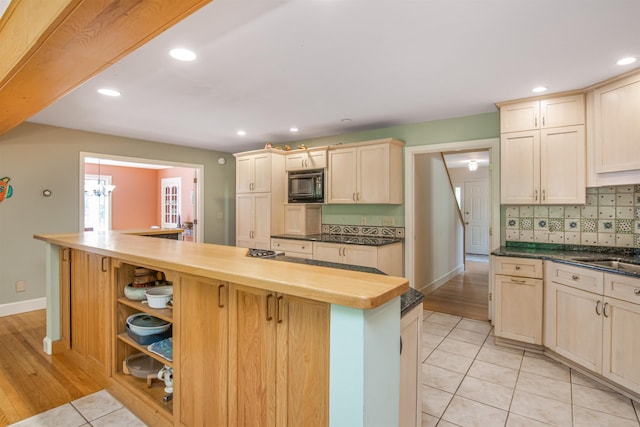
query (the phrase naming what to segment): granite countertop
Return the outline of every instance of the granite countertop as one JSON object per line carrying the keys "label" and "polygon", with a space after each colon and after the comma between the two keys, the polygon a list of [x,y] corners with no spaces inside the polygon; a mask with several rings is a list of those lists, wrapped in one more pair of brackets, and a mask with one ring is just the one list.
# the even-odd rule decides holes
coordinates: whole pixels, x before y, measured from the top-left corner
{"label": "granite countertop", "polygon": [[634,248],[625,248],[582,246],[522,243],[509,243],[505,246],[502,246],[491,253],[492,255],[501,256],[527,258],[547,260],[584,267],[596,270],[635,277],[640,277],[640,273],[622,270],[607,266],[594,264],[589,261],[595,261],[614,260],[631,264],[640,265],[640,249]]}
{"label": "granite countertop", "polygon": [[[276,255],[273,259],[281,261],[318,266],[364,272],[384,275],[385,273],[376,268],[346,264],[336,263],[288,256],[284,255]],[[424,299],[424,295],[420,292],[412,288],[410,288],[401,295],[401,318],[413,308],[419,304],[421,304]]]}
{"label": "granite countertop", "polygon": [[299,235],[287,234],[282,234],[280,235],[273,235],[270,237],[275,238],[308,241],[317,242],[338,243],[359,245],[372,246],[382,246],[394,243],[401,242],[402,238],[390,237],[367,236],[353,235],[325,234]]}

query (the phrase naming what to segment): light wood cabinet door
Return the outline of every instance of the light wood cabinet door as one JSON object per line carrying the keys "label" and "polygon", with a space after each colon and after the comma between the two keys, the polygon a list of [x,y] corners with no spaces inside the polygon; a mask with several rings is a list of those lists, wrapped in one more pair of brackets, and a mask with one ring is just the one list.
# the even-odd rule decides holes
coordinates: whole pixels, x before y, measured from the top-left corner
{"label": "light wood cabinet door", "polygon": [[584,204],[586,200],[586,175],[585,142],[584,125],[541,130],[540,144],[540,185],[541,191],[540,204]]}
{"label": "light wood cabinet door", "polygon": [[640,341],[637,336],[640,329],[640,305],[612,298],[605,297],[603,309],[604,322],[602,375],[636,393],[640,393],[640,369],[638,365],[640,358]]}
{"label": "light wood cabinet door", "polygon": [[329,426],[329,353],[330,331],[330,305],[300,298],[278,294],[276,298],[277,352],[277,426]]}
{"label": "light wood cabinet door", "polygon": [[271,189],[271,154],[266,152],[264,153],[241,156],[236,157],[236,193],[263,192],[269,192]]}
{"label": "light wood cabinet door", "polygon": [[400,337],[401,341],[400,358],[400,412],[399,427],[421,427],[421,367],[422,349],[421,345],[422,341],[422,303],[404,315],[401,319],[401,328]]}
{"label": "light wood cabinet door", "polygon": [[251,248],[253,243],[254,211],[254,197],[250,194],[236,194],[236,246]]}
{"label": "light wood cabinet door", "polygon": [[327,167],[327,149],[326,148],[319,150],[300,150],[286,155],[285,166],[286,171],[308,170],[313,169],[323,169]]}
{"label": "light wood cabinet door", "polygon": [[357,152],[356,148],[344,148],[342,149],[330,150],[328,154],[329,160],[329,164],[327,190],[327,203],[341,204],[339,203],[349,204],[356,203],[357,181],[357,172],[356,168]]}
{"label": "light wood cabinet door", "polygon": [[73,308],[71,318],[71,349],[84,356],[97,369],[109,376],[110,371],[111,337],[111,311],[112,303],[110,266],[111,262],[110,258],[81,251],[73,251],[71,263],[72,272],[71,277],[71,307]]}
{"label": "light wood cabinet door", "polygon": [[514,132],[585,124],[585,107],[584,94],[570,96],[528,101],[504,105],[500,107],[500,115],[501,133]]}
{"label": "light wood cabinet door", "polygon": [[542,345],[543,313],[543,280],[530,278],[511,276],[495,275],[495,309],[494,313],[495,329],[495,336],[538,345]]}
{"label": "light wood cabinet door", "polygon": [[269,193],[257,193],[253,194],[236,194],[236,246],[259,249],[270,249],[271,227],[271,197]]}
{"label": "light wood cabinet door", "polygon": [[343,245],[343,258],[342,262],[346,264],[354,265],[377,268],[378,266],[377,248],[376,247],[360,245]]}
{"label": "light wood cabinet door", "polygon": [[501,204],[540,204],[540,199],[540,135],[539,131],[527,131],[501,135]]}
{"label": "light wood cabinet door", "polygon": [[319,242],[313,242],[313,259],[321,261],[340,263],[344,262],[343,261],[343,245],[339,244]]}
{"label": "light wood cabinet door", "polygon": [[177,391],[179,402],[178,410],[179,424],[185,426],[198,426],[211,425],[220,426],[229,425],[228,412],[228,358],[229,322],[228,283],[186,275],[182,275],[180,279],[179,294],[175,301],[179,306],[179,333],[174,332],[174,339],[178,338],[179,362],[175,371]]}
{"label": "light wood cabinet door", "polygon": [[519,103],[502,106],[500,109],[500,119],[501,133],[538,129],[539,101],[528,101]]}
{"label": "light wood cabinet door", "polygon": [[594,118],[595,173],[602,173],[628,171],[640,169],[640,120],[640,73],[603,86],[594,90]]}
{"label": "light wood cabinet door", "polygon": [[232,284],[230,288],[230,316],[229,329],[230,333],[229,362],[229,405],[230,425],[274,426],[276,413],[276,319],[276,293]]}
{"label": "light wood cabinet door", "polygon": [[603,323],[602,311],[603,307],[603,296],[584,291],[571,287],[551,282],[546,284],[545,299],[546,324],[544,341],[546,347],[572,361],[577,363],[594,372],[601,372],[602,365]]}
{"label": "light wood cabinet door", "polygon": [[252,191],[253,184],[254,180],[254,161],[252,156],[246,156],[242,157],[236,157],[236,193],[248,193]]}
{"label": "light wood cabinet door", "polygon": [[378,145],[366,146],[358,148],[357,157],[357,182],[356,201],[359,203],[389,203],[390,168],[389,159],[389,144],[380,144]]}

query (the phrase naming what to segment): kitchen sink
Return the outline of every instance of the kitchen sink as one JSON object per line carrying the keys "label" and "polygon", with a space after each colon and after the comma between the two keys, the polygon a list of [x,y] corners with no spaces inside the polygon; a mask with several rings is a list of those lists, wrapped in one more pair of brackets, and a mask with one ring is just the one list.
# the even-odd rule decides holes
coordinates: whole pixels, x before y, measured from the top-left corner
{"label": "kitchen sink", "polygon": [[608,259],[598,258],[575,258],[574,261],[592,265],[600,266],[609,268],[623,272],[629,272],[637,274],[640,274],[640,265],[638,264],[623,261],[617,258]]}

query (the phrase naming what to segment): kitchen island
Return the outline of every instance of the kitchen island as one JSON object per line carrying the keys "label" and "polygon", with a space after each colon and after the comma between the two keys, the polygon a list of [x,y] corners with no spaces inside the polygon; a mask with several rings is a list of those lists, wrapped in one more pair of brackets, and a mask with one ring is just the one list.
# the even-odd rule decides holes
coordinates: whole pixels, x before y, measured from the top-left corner
{"label": "kitchen island", "polygon": [[[300,264],[282,263],[246,257],[247,249],[133,236],[115,232],[38,235],[34,237],[47,242],[47,335],[44,348],[49,352],[70,347],[72,352],[78,352],[112,384],[111,390],[146,422],[155,425],[234,425],[249,422],[261,424],[379,426],[396,425],[398,420],[399,376],[400,295],[408,289],[408,281],[403,278]],[[173,361],[164,363],[174,369],[174,402],[163,405],[161,388],[149,388],[123,373],[122,362],[135,351],[148,352],[123,337],[125,317],[137,311],[146,312],[171,321],[173,326]],[[122,290],[132,279],[134,270],[141,267],[162,272],[174,287],[174,309],[155,310],[125,299]],[[88,307],[85,318],[74,318],[81,307]],[[73,307],[78,294],[86,299]]]}

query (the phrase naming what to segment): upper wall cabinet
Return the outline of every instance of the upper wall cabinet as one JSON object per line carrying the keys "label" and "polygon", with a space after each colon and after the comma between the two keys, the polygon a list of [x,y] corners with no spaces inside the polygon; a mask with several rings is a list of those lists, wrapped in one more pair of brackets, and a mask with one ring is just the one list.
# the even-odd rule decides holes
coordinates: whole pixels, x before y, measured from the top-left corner
{"label": "upper wall cabinet", "polygon": [[594,89],[593,93],[594,109],[593,120],[595,173],[604,173],[636,170],[640,169],[640,73],[639,73]]}
{"label": "upper wall cabinet", "polygon": [[236,193],[254,193],[268,192],[272,191],[272,185],[275,181],[279,184],[284,184],[283,154],[269,150],[259,150],[255,151],[235,154],[236,158]]}
{"label": "upper wall cabinet", "polygon": [[286,166],[285,164],[286,171],[294,171],[316,169],[322,169],[327,167],[327,147],[319,147],[315,148],[304,149],[288,152],[286,156]]}
{"label": "upper wall cabinet", "polygon": [[578,95],[546,99],[542,100],[535,100],[503,105],[500,108],[500,119],[501,133],[513,132],[567,126],[584,124],[585,120],[585,110],[584,95]]}
{"label": "upper wall cabinet", "polygon": [[402,152],[403,142],[392,138],[331,147],[328,152],[327,203],[338,204],[401,204],[403,199],[402,194]]}

